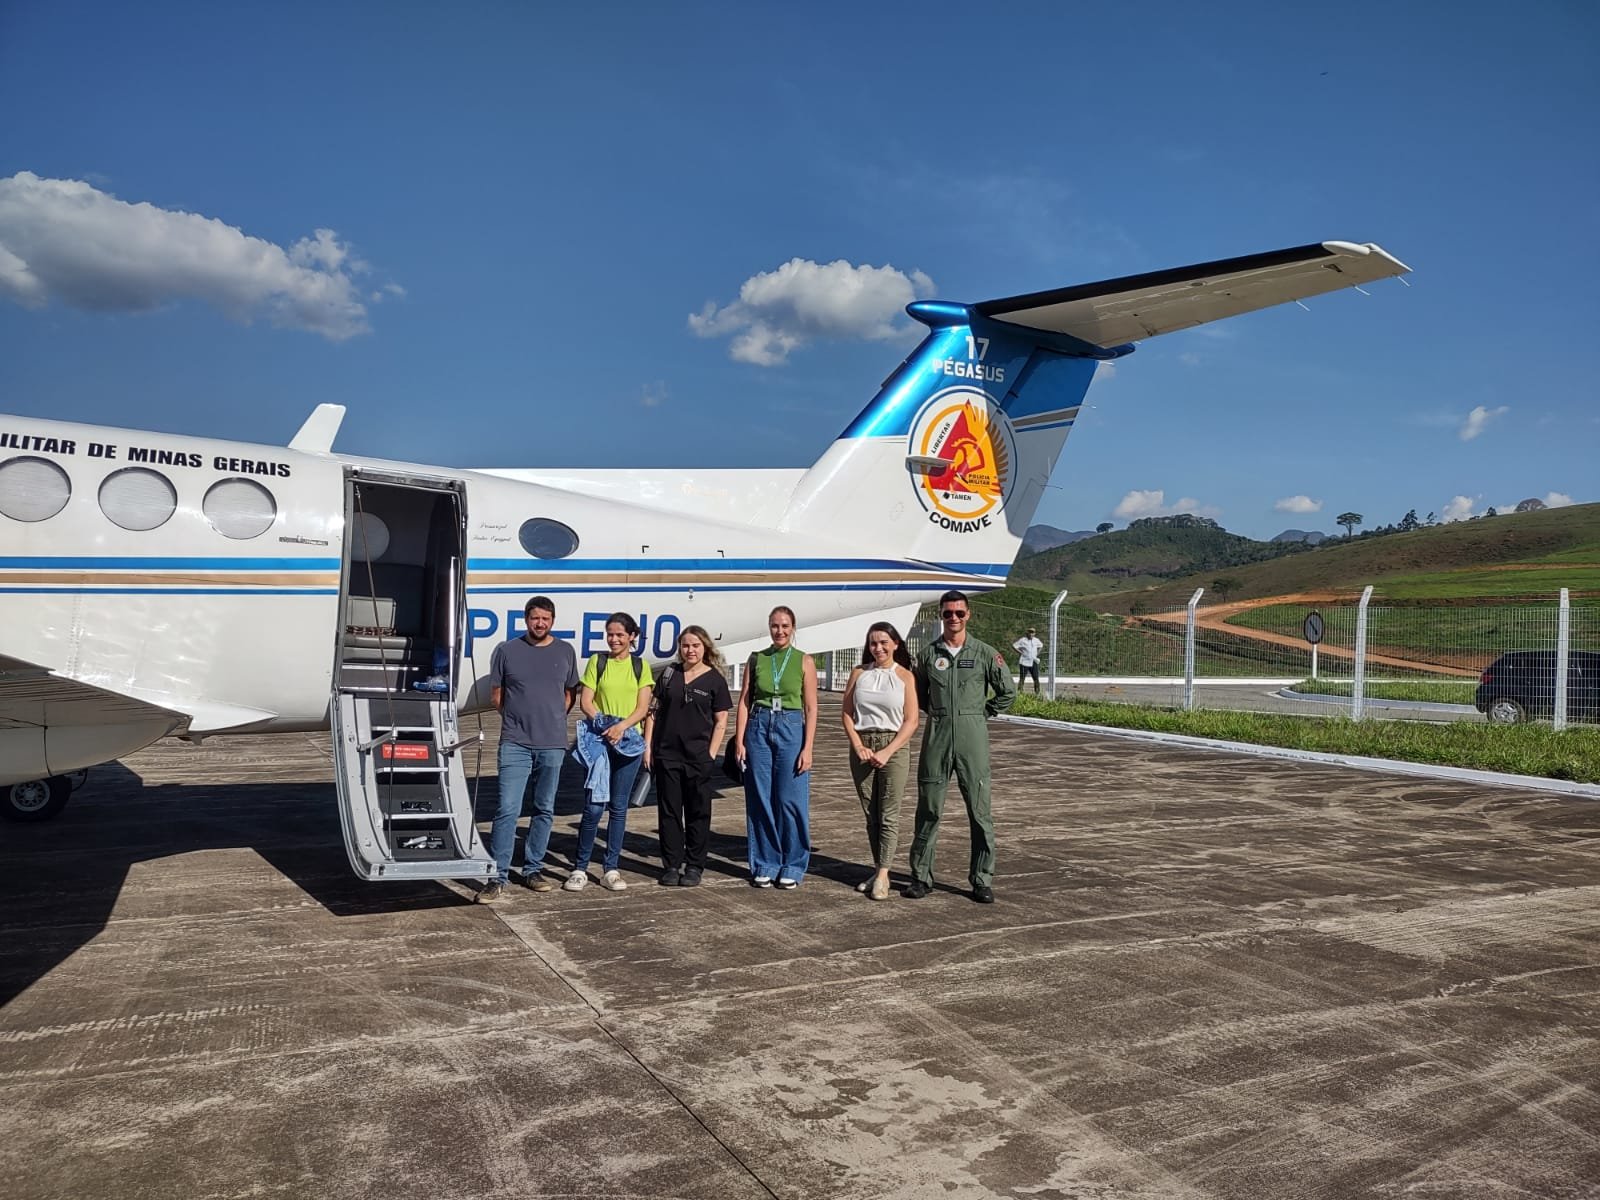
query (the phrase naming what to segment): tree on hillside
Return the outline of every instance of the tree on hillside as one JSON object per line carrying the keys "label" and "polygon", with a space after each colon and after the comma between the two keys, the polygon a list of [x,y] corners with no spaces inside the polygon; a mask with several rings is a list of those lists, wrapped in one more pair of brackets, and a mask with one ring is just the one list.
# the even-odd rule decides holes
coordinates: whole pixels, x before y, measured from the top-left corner
{"label": "tree on hillside", "polygon": [[1547,505],[1541,500],[1537,498],[1528,498],[1518,503],[1513,510],[1517,513],[1531,512],[1546,509]]}
{"label": "tree on hillside", "polygon": [[1426,527],[1432,527],[1438,524],[1438,520],[1436,514],[1431,510],[1423,522]]}
{"label": "tree on hillside", "polygon": [[1493,506],[1491,506],[1484,512],[1483,516],[1488,517],[1494,517],[1498,515],[1497,509]]}
{"label": "tree on hillside", "polygon": [[1420,527],[1421,523],[1417,516],[1414,508],[1408,510],[1399,523],[1398,527],[1399,531],[1406,532],[1412,531]]}
{"label": "tree on hillside", "polygon": [[1337,524],[1346,528],[1346,538],[1352,537],[1354,527],[1361,525],[1365,519],[1362,514],[1351,511],[1347,511],[1335,518]]}
{"label": "tree on hillside", "polygon": [[1211,591],[1215,593],[1220,601],[1226,602],[1227,596],[1240,588],[1240,582],[1236,577],[1224,576],[1212,580],[1210,587]]}
{"label": "tree on hillside", "polygon": [[1114,526],[1112,522],[1106,521],[1097,525],[1095,532],[1098,534],[1103,534],[1112,530]]}

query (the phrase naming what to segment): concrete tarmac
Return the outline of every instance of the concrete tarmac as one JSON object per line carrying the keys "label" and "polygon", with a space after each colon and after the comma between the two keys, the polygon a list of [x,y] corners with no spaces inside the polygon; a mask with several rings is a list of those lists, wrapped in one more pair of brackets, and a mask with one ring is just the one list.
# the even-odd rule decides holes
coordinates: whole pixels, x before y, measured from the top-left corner
{"label": "concrete tarmac", "polygon": [[[856,893],[866,841],[830,697],[813,788],[814,872],[795,893],[751,889],[744,880],[742,800],[726,789],[715,807],[712,869],[701,889],[656,887],[654,809],[635,811],[623,856],[628,892],[515,893],[501,906],[472,905],[467,886],[357,883],[340,846],[326,738],[295,734],[159,744],[93,776],[57,822],[0,831],[0,1192],[9,1198],[593,1197],[1466,1198],[1600,1196],[1600,811],[1592,801],[1142,744],[1031,727],[994,725],[998,904],[980,907],[965,896],[966,826],[954,788],[940,846],[940,890],[927,900],[874,903]],[[576,777],[564,781],[551,858],[564,865],[575,841]],[[482,812],[492,806],[492,752],[486,755]]]}

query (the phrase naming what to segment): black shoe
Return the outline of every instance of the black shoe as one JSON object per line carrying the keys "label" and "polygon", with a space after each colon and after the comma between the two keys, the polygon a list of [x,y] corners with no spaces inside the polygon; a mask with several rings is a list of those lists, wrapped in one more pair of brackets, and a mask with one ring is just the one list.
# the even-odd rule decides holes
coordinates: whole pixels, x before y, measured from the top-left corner
{"label": "black shoe", "polygon": [[980,904],[992,904],[996,901],[992,888],[985,885],[974,885],[971,895],[973,900]]}
{"label": "black shoe", "polygon": [[676,886],[680,884],[680,872],[678,868],[669,866],[664,871],[658,881],[661,886]]}
{"label": "black shoe", "polygon": [[925,898],[931,894],[932,888],[930,884],[923,881],[914,879],[910,885],[905,889],[903,894],[905,898],[914,900]]}
{"label": "black shoe", "polygon": [[695,887],[701,885],[703,872],[700,868],[687,867],[682,872],[677,881],[680,887]]}
{"label": "black shoe", "polygon": [[475,903],[488,904],[495,903],[505,898],[506,886],[504,882],[498,881],[490,881],[482,886],[473,898]]}

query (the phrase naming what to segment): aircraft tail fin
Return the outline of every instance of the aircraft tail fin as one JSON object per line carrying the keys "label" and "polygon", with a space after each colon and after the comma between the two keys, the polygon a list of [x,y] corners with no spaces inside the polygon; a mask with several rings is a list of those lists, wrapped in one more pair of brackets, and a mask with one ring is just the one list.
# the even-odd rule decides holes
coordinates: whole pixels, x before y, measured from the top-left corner
{"label": "aircraft tail fin", "polygon": [[779,528],[840,541],[866,540],[884,554],[914,559],[998,582],[1007,575],[1038,506],[1099,362],[1132,353],[1131,341],[1405,272],[1409,269],[1376,246],[1331,242],[975,304],[913,302],[906,312],[929,329],[928,335],[796,486]]}

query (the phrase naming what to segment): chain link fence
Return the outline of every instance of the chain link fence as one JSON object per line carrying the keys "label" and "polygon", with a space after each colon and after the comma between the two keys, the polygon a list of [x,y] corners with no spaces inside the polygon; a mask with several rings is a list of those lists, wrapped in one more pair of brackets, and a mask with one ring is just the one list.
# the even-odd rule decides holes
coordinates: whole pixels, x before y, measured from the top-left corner
{"label": "chain link fence", "polygon": [[[1199,593],[1187,609],[1125,616],[1099,613],[1079,604],[1018,604],[1005,592],[974,598],[969,633],[998,648],[1018,678],[1016,644],[1031,628],[1045,645],[1039,663],[1044,693],[1167,707],[1231,709],[1311,715],[1434,721],[1546,719],[1558,724],[1600,722],[1600,606],[1590,597],[1573,603],[1561,596],[1490,602],[1431,603],[1373,602],[1357,602],[1316,603],[1216,602]],[[822,686],[840,691],[862,652],[857,645],[817,656]],[[939,623],[930,606],[906,634],[913,655],[939,635]],[[1307,641],[1307,619],[1314,614],[1320,641]]]}

